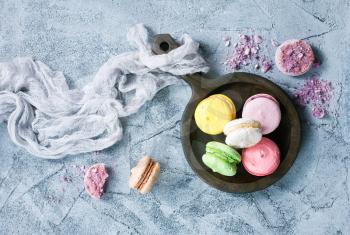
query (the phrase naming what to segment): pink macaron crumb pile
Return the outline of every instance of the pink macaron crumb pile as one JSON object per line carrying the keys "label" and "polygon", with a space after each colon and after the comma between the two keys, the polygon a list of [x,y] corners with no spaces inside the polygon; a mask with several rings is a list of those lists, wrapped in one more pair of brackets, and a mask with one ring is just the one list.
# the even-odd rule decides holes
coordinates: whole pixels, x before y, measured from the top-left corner
{"label": "pink macaron crumb pile", "polygon": [[294,96],[296,97],[297,101],[301,106],[305,106],[308,104],[310,104],[312,108],[312,113],[314,117],[318,118],[322,118],[326,115],[330,100],[331,100],[332,94],[331,95],[333,88],[331,82],[320,80],[318,74],[314,74],[307,80],[306,80],[305,84],[294,92]]}
{"label": "pink macaron crumb pile", "polygon": [[[234,45],[234,50],[232,54],[228,57],[224,63],[228,68],[234,70],[238,70],[245,66],[250,65],[248,64],[253,64],[254,68],[260,70],[265,73],[272,69],[272,61],[265,56],[260,56],[261,47],[263,42],[263,38],[259,35],[240,35],[239,41]],[[225,42],[225,46],[230,46],[228,37],[223,38]]]}
{"label": "pink macaron crumb pile", "polygon": [[104,187],[105,184],[109,175],[108,176],[107,170],[105,165],[101,163],[92,166],[86,171],[84,179],[84,185],[86,190],[90,196],[95,198],[99,198],[102,196]]}

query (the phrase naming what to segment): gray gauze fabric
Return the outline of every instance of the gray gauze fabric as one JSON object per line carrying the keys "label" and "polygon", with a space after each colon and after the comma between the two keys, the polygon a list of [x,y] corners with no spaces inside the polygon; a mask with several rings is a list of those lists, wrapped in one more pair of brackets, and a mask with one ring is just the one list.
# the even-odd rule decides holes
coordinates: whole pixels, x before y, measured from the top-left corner
{"label": "gray gauze fabric", "polygon": [[186,35],[182,36],[182,46],[164,55],[154,55],[151,50],[151,45],[148,41],[148,33],[144,25],[140,24],[131,28],[127,35],[129,41],[139,50],[114,56],[113,56],[104,64],[100,68],[92,81],[81,89],[70,89],[62,72],[53,71],[43,63],[29,58],[17,58],[7,63],[0,63],[0,120],[7,122],[8,132],[12,141],[34,155],[42,158],[57,159],[69,155],[101,150],[111,146],[122,138],[122,129],[119,118],[128,116],[136,112],[144,103],[152,98],[161,89],[176,82],[176,76],[208,71],[207,63],[198,53],[199,44]]}

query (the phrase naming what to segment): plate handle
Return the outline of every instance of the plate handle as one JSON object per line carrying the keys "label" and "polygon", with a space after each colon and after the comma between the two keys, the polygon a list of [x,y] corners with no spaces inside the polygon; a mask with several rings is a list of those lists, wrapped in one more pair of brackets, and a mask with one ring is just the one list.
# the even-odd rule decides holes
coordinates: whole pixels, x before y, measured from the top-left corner
{"label": "plate handle", "polygon": [[180,46],[171,36],[170,34],[158,34],[154,36],[152,46],[152,51],[157,55],[165,54],[176,48]]}
{"label": "plate handle", "polygon": [[[158,34],[153,37],[152,50],[156,55],[166,54],[180,46],[171,36],[170,34]],[[195,73],[197,74],[188,75],[180,77],[187,83],[191,86],[193,93],[194,96],[197,95],[207,92],[208,81],[202,75],[201,77],[201,73]]]}

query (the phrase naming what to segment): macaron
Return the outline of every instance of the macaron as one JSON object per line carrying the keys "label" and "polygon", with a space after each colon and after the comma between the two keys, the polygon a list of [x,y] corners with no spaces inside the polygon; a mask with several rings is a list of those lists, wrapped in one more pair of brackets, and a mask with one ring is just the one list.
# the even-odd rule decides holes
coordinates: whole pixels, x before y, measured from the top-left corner
{"label": "macaron", "polygon": [[270,133],[274,131],[278,127],[281,120],[281,112],[279,104],[277,100],[273,96],[266,94],[257,94],[247,99],[243,107],[242,116],[243,118],[247,118],[252,119],[257,121],[261,124],[262,134],[265,135]]}
{"label": "macaron", "polygon": [[90,166],[85,173],[84,180],[84,186],[86,191],[91,197],[99,199],[102,195],[104,190],[104,186],[109,176],[105,164],[101,163],[100,163]]}
{"label": "macaron", "polygon": [[213,135],[221,134],[226,123],[236,118],[236,109],[234,104],[232,100],[228,97],[222,94],[215,94],[203,100],[197,105],[194,116],[195,117],[195,121],[199,129],[208,134]]}
{"label": "macaron", "polygon": [[254,145],[260,141],[262,137],[261,125],[259,122],[252,119],[246,118],[239,118],[241,119],[236,119],[226,124],[224,128],[224,133],[226,136],[225,142],[226,144],[235,148],[246,148]]}
{"label": "macaron", "polygon": [[213,172],[216,172],[222,175],[229,176],[234,176],[236,173],[237,168],[236,165],[237,164],[241,162],[241,157],[239,153],[234,149],[222,143],[214,141],[213,141],[206,143],[206,153],[202,156],[202,160],[205,165],[209,168],[213,170]]}
{"label": "macaron", "polygon": [[260,142],[252,147],[244,149],[242,152],[242,161],[243,165],[247,172],[253,175],[258,176],[264,176],[269,175],[276,171],[280,163],[280,151],[276,143],[269,139],[265,137],[263,137]]}
{"label": "macaron", "polygon": [[315,58],[313,51],[310,45],[306,42],[302,40],[292,39],[294,40],[288,40],[281,44],[277,49],[275,55],[275,61],[278,69],[283,73],[290,76],[299,76],[305,73],[310,70],[314,62]]}
{"label": "macaron", "polygon": [[160,171],[160,164],[148,156],[146,156],[141,159],[140,159],[135,167],[131,169],[131,174],[129,178],[129,187],[137,190],[141,193],[144,194],[150,192],[153,186],[156,182],[158,178]]}

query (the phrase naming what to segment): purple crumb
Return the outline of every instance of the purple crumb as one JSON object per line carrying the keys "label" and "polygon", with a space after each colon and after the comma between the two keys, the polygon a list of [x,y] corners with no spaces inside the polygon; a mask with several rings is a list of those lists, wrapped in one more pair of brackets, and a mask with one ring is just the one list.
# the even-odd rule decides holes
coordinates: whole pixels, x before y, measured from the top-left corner
{"label": "purple crumb", "polygon": [[320,80],[318,74],[312,74],[310,78],[307,80],[303,86],[295,91],[294,95],[301,106],[311,105],[312,109],[312,113],[314,117],[319,118],[323,118],[327,113],[327,108],[329,107],[329,103],[331,99],[331,93],[333,89],[332,85],[329,81]]}
{"label": "purple crumb", "polygon": [[269,71],[272,67],[272,62],[268,60],[264,60],[262,63],[262,67],[261,69],[263,73],[265,73]]}
{"label": "purple crumb", "polygon": [[254,68],[257,69],[261,68],[264,73],[272,69],[272,64],[271,60],[267,60],[264,56],[262,58],[260,55],[260,45],[263,41],[263,38],[259,35],[245,35],[241,34],[237,43],[233,44],[234,48],[233,52],[226,60],[223,64],[227,66],[230,69],[234,70],[238,70],[245,66],[250,65],[248,64],[253,64]]}
{"label": "purple crumb", "polygon": [[273,39],[271,39],[271,45],[275,47],[278,47],[280,44],[277,40]]}
{"label": "purple crumb", "polygon": [[318,107],[314,107],[312,111],[313,116],[317,118],[323,118],[325,116],[325,112],[324,108]]}
{"label": "purple crumb", "polygon": [[321,66],[321,62],[318,57],[314,56],[314,61],[312,65],[312,68],[319,68]]}
{"label": "purple crumb", "polygon": [[312,67],[315,68],[319,68],[320,66],[320,62],[316,62],[314,63],[313,63]]}
{"label": "purple crumb", "polygon": [[257,35],[254,35],[253,38],[254,38],[254,42],[258,44],[262,43],[263,40],[261,36]]}

